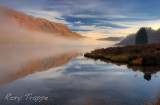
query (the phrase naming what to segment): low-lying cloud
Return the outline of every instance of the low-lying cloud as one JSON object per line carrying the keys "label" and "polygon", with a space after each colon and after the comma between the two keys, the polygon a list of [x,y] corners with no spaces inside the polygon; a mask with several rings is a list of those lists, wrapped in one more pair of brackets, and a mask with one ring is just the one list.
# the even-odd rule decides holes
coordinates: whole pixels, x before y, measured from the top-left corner
{"label": "low-lying cloud", "polygon": [[70,53],[68,54],[74,53],[76,56],[76,52],[77,54],[86,52],[92,50],[96,48],[106,47],[112,44],[113,42],[102,41],[98,41],[87,39],[77,39],[77,40],[60,37],[60,36],[62,36],[57,33],[53,34],[42,32],[31,31],[27,29],[21,25],[14,22],[10,19],[1,15],[0,16],[0,66],[0,77],[1,82],[6,78],[11,75],[15,73],[21,68],[28,64],[29,62],[38,60],[42,60],[46,58],[53,57],[63,56],[65,54]]}

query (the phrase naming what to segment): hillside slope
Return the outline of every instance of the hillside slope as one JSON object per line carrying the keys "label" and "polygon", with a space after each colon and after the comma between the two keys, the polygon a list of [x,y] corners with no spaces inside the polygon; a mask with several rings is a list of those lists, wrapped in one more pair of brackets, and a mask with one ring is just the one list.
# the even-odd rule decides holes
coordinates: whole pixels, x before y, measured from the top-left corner
{"label": "hillside slope", "polygon": [[45,32],[52,33],[58,33],[62,36],[69,38],[74,38],[74,39],[78,38],[82,38],[83,36],[80,35],[71,31],[69,28],[61,24],[49,21],[45,19],[41,18],[36,18],[32,16],[24,14],[24,13],[17,11],[2,5],[0,5],[0,14],[1,16],[4,15],[8,17],[10,19],[16,22],[17,23],[18,23],[30,30],[35,31]]}
{"label": "hillside slope", "polygon": [[[149,43],[160,43],[160,29],[156,30],[154,30],[151,28],[146,28],[147,33],[148,37],[148,38]],[[136,32],[135,34],[131,34],[127,36],[119,43],[117,44],[122,45],[134,45],[135,43]]]}

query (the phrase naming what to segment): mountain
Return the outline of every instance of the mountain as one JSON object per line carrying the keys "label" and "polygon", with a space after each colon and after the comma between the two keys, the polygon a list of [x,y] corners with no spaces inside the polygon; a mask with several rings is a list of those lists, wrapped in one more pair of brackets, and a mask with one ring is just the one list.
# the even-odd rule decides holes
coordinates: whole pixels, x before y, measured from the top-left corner
{"label": "mountain", "polygon": [[11,20],[23,26],[32,31],[48,32],[49,33],[57,33],[62,36],[69,38],[73,38],[75,39],[80,38],[84,37],[80,35],[80,34],[72,32],[69,28],[61,24],[49,21],[49,20],[42,18],[36,18],[30,15],[27,15],[23,13],[7,7],[3,5],[0,5],[0,16],[4,15],[6,16]]}
{"label": "mountain", "polygon": [[[160,29],[156,30],[154,30],[151,28],[146,28],[147,34],[148,35],[148,39],[149,43],[160,43]],[[122,40],[121,41],[121,42],[117,44],[120,45],[134,45],[135,43],[136,32],[135,34],[131,34],[127,36]]]}
{"label": "mountain", "polygon": [[101,40],[114,41],[119,41],[124,37],[109,37],[105,38],[101,38],[96,40]]}

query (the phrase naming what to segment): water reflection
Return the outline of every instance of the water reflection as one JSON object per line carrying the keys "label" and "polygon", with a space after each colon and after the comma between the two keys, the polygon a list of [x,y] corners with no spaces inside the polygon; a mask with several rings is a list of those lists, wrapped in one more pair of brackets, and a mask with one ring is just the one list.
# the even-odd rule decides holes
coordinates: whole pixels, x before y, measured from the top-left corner
{"label": "water reflection", "polygon": [[[143,76],[145,80],[150,81],[152,76],[153,75],[159,72],[160,70],[160,66],[132,66],[128,65],[125,63],[121,63],[117,62],[119,63],[115,62],[112,62],[108,60],[99,60],[107,63],[117,64],[115,65],[120,66],[125,65],[129,68],[127,69],[130,69],[134,71],[139,71],[143,73],[145,75]],[[96,61],[97,60],[99,59],[92,59]],[[137,75],[134,76],[137,77]]]}
{"label": "water reflection", "polygon": [[3,79],[6,81],[2,81],[6,83],[9,82],[22,78],[23,78],[28,75],[33,74],[37,72],[40,72],[50,70],[48,69],[53,68],[64,65],[66,63],[69,61],[70,61],[71,58],[76,56],[75,53],[68,53],[66,54],[62,54],[55,56],[57,57],[53,56],[52,56],[48,58],[35,60],[29,61],[29,63],[28,63],[24,66],[18,70],[8,77],[9,78]]}
{"label": "water reflection", "polygon": [[78,56],[80,55],[73,51],[64,51],[64,53],[59,49],[55,49],[51,47],[28,47],[24,48],[20,47],[8,47],[10,48],[5,47],[4,48],[0,48],[0,83],[1,85],[24,77],[30,74],[34,74],[34,73],[48,70],[48,69],[56,67],[61,66],[69,61],[73,57]]}
{"label": "water reflection", "polygon": [[[126,65],[117,66],[117,65],[109,63],[108,64],[104,62],[87,59],[81,56],[77,58],[73,58],[67,63],[61,66],[55,68],[51,68],[45,72],[41,72],[30,75],[24,78],[19,79],[10,83],[0,86],[0,93],[1,93],[0,97],[2,105],[21,105],[25,104],[38,105],[40,104],[32,101],[26,101],[24,100],[19,103],[13,101],[9,101],[3,100],[7,93],[11,93],[17,96],[23,96],[24,94],[31,93],[34,95],[46,96],[49,97],[49,101],[41,103],[41,104],[45,103],[49,103],[51,105],[109,105],[132,105],[141,104],[142,100],[155,100],[156,98],[155,94],[159,91],[160,83],[159,85],[160,78],[154,77],[153,75],[152,80],[148,81],[144,80],[143,76],[144,76],[143,72],[139,71],[133,71],[132,69],[128,69]],[[47,63],[39,63],[37,66],[40,64],[44,65]],[[158,71],[156,74],[158,77],[160,74]],[[137,75],[135,79],[134,75]],[[49,60],[47,64],[51,61]],[[29,66],[26,70],[30,68]]]}
{"label": "water reflection", "polygon": [[[152,67],[128,67],[122,64],[115,64],[108,62],[96,61],[79,56],[77,58],[77,54],[80,55],[79,53],[69,52],[71,51],[65,51],[65,53],[59,53],[62,51],[55,50],[48,48],[41,48],[35,49],[27,48],[22,50],[20,47],[16,49],[7,49],[0,52],[1,58],[0,62],[2,63],[0,67],[8,71],[6,73],[7,76],[2,76],[1,82],[6,84],[1,84],[0,89],[0,104],[5,105],[26,105],[24,104],[33,105],[39,105],[43,104],[56,105],[141,105],[143,100],[153,100],[153,102],[156,102],[156,95],[160,89],[160,78],[157,78],[160,76],[159,67],[154,68]],[[9,93],[11,93],[16,96],[23,96],[26,94],[31,93],[35,96],[46,96],[50,99],[48,101],[44,101],[40,103],[36,103],[32,101],[23,100],[18,103],[15,101],[7,101],[3,98]],[[4,70],[0,70],[1,74]],[[12,50],[12,55],[10,54]],[[10,65],[9,67],[7,63]]]}

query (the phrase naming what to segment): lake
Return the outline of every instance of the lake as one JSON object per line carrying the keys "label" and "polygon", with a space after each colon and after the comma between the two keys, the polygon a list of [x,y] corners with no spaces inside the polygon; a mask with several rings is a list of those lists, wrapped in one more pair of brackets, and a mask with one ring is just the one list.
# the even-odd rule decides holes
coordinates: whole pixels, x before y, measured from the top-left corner
{"label": "lake", "polygon": [[[134,70],[133,68],[129,68],[125,65],[121,65],[109,63],[104,62],[104,61],[88,59],[83,56],[82,52],[73,52],[67,50],[65,53],[58,53],[62,50],[56,50],[57,54],[52,48],[45,50],[41,50],[33,48],[30,52],[27,48],[23,49],[21,47],[17,49],[8,48],[4,47],[5,48],[1,48],[1,56],[0,64],[1,70],[0,77],[1,75],[0,88],[0,104],[3,105],[52,105],[143,105],[144,103],[157,102],[160,94],[160,74],[159,70],[152,72],[140,70]],[[144,73],[150,73],[152,77],[146,77]],[[154,70],[154,68],[151,69]]]}

